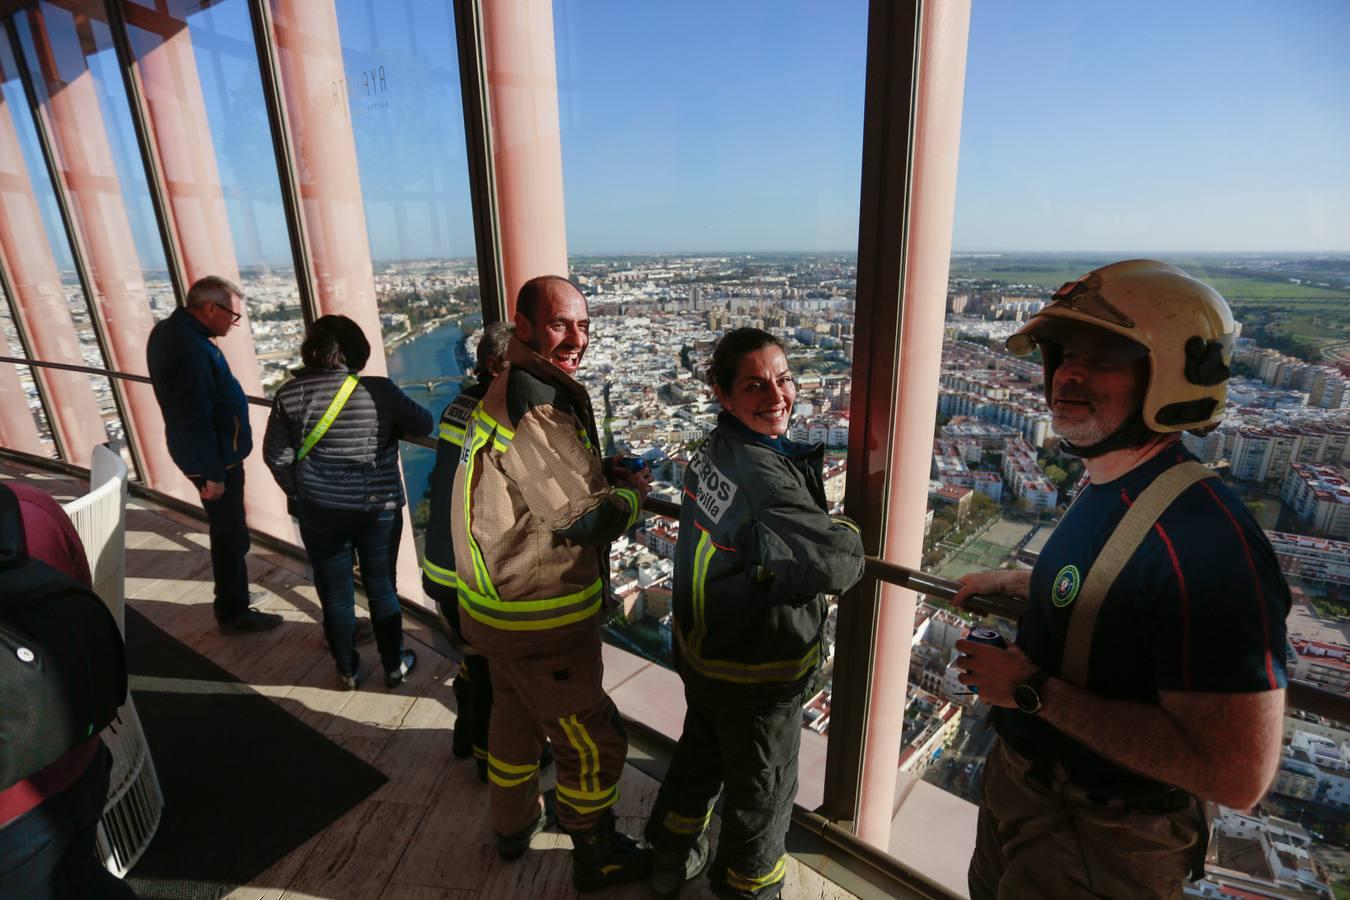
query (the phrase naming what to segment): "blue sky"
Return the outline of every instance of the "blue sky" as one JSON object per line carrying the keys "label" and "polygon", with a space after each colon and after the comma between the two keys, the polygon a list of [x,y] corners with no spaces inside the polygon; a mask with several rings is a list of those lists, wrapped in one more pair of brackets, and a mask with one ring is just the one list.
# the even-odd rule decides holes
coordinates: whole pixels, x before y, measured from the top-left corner
{"label": "blue sky", "polygon": [[[1350,251],[1350,4],[1340,0],[1298,0],[1288,3],[1135,0],[1129,4],[973,0],[953,248],[957,251]],[[573,252],[850,251],[856,247],[867,7],[863,0],[684,0],[680,3],[553,0],[569,251]],[[448,0],[336,0],[368,224],[375,259],[469,257],[474,251],[453,25]],[[188,17],[240,262],[286,264],[289,250],[245,0],[224,0]],[[135,234],[147,266],[159,264],[156,234],[111,50],[91,59]],[[363,73],[382,69],[381,89],[367,93]],[[154,39],[133,32],[132,45],[143,53]]]}

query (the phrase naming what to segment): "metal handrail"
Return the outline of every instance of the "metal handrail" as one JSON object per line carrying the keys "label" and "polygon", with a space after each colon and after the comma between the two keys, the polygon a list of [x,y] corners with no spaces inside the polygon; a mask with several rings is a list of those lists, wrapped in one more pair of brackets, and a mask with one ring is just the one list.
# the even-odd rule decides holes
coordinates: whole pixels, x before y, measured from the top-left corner
{"label": "metal handrail", "polygon": [[[951,602],[960,587],[960,583],[874,557],[865,557],[865,572],[878,580]],[[1287,689],[1287,706],[1339,721],[1350,722],[1350,697],[1324,690],[1306,682],[1290,680]],[[146,376],[71,364],[49,362],[0,355],[0,362],[69,371],[148,384],[153,382]],[[977,595],[966,600],[962,608],[983,615],[992,615],[1016,620],[1020,615],[1023,606],[1012,597]],[[664,517],[679,520],[679,505],[650,496],[644,503],[644,510]],[[434,450],[437,446],[436,438],[405,435],[403,441]],[[248,403],[271,408],[272,403],[269,399],[246,395]]]}

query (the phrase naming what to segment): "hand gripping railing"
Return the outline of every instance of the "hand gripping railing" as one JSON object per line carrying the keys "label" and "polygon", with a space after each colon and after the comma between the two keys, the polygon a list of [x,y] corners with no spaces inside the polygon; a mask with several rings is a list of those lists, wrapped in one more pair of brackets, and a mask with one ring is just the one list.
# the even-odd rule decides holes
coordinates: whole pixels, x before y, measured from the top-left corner
{"label": "hand gripping railing", "polygon": [[[879,580],[939,598],[950,602],[959,588],[959,583],[873,557],[866,557],[866,572]],[[1350,697],[1326,691],[1305,682],[1290,681],[1287,693],[1287,706],[1342,722],[1350,722]],[[0,363],[55,369],[149,384],[152,380],[144,376],[77,365],[41,361],[0,355]],[[961,608],[983,615],[992,615],[1015,619],[1020,615],[1021,605],[1010,597],[975,595],[966,601]],[[644,510],[669,518],[679,519],[679,505],[650,496],[644,503]],[[403,437],[405,442],[430,449],[436,449],[436,439],[428,437]],[[273,403],[265,398],[247,396],[248,403],[269,408]]]}

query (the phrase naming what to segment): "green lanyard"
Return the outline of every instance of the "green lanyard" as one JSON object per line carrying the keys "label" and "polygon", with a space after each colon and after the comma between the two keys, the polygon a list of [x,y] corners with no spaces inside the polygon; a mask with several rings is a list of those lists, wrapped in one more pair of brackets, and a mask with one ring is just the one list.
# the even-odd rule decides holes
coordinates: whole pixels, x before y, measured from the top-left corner
{"label": "green lanyard", "polygon": [[324,435],[345,405],[351,394],[359,382],[358,377],[349,374],[333,399],[321,419],[305,438],[296,456],[296,464],[303,460]]}

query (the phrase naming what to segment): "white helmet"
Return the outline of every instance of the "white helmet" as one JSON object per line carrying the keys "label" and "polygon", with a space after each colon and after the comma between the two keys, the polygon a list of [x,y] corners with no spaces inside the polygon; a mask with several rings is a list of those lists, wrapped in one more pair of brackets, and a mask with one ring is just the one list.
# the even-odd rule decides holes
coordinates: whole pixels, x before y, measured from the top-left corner
{"label": "white helmet", "polygon": [[1155,260],[1130,260],[1104,266],[1060,287],[1050,302],[1005,342],[1011,353],[1023,357],[1042,345],[1046,394],[1049,402],[1052,378],[1066,346],[1091,356],[1119,361],[1148,357],[1150,372],[1140,415],[1147,430],[1156,433],[1187,431],[1204,434],[1218,425],[1224,412],[1235,327],[1231,311],[1220,293],[1175,267]]}

